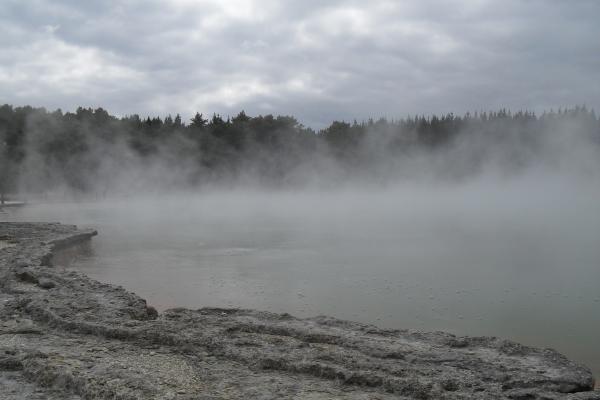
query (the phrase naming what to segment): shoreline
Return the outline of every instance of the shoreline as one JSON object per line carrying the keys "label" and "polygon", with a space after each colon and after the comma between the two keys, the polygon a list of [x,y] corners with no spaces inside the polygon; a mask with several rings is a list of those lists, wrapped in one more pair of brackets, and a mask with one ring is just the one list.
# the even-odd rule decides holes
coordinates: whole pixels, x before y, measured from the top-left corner
{"label": "shoreline", "polygon": [[[94,281],[81,273],[60,268],[58,253],[90,240],[97,232],[59,224],[0,223],[0,236],[13,245],[0,249],[0,399],[43,399],[115,398],[132,399],[255,398],[365,399],[419,398],[424,399],[495,398],[600,399],[600,392],[593,390],[594,381],[590,371],[552,350],[538,349],[492,337],[457,337],[447,333],[380,329],[374,326],[323,317],[300,319],[287,315],[248,310],[207,308],[198,310],[177,308],[158,313],[141,298],[121,287]],[[52,267],[53,257],[59,266]]]}

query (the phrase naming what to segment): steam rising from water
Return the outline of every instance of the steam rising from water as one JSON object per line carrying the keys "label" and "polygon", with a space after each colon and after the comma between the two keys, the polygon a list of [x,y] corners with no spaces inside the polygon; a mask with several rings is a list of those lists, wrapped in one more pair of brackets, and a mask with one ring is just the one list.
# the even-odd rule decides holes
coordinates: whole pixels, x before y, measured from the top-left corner
{"label": "steam rising from water", "polygon": [[504,111],[489,116],[473,117],[416,118],[393,122],[383,120],[355,125],[335,122],[317,135],[291,117],[262,116],[251,118],[242,113],[230,121],[216,116],[207,125],[201,117],[202,125],[172,125],[157,118],[143,122],[138,116],[120,119],[111,116],[104,110],[78,109],[76,114],[49,113],[42,109],[22,109],[3,106],[3,112],[13,119],[6,129],[0,127],[0,187],[45,198],[138,196],[145,194],[206,190],[210,188],[273,188],[318,189],[393,186],[409,181],[441,184],[474,179],[484,180],[538,174],[542,177],[567,176],[571,179],[600,181],[600,122],[593,111],[582,108],[536,117],[525,112],[511,116]]}
{"label": "steam rising from water", "polygon": [[[99,280],[121,284],[143,296],[158,308],[216,306],[255,308],[306,316],[324,314],[391,327],[448,330],[459,334],[504,336],[536,346],[551,346],[589,365],[600,375],[600,351],[596,343],[600,325],[599,308],[600,214],[600,130],[562,119],[534,138],[503,128],[499,137],[465,132],[438,149],[410,148],[401,155],[390,153],[387,132],[375,132],[360,143],[355,158],[341,162],[330,149],[318,148],[287,172],[277,190],[265,184],[255,165],[246,165],[239,175],[206,182],[199,187],[186,187],[187,177],[197,167],[179,159],[187,142],[173,142],[149,159],[141,160],[122,143],[96,144],[91,156],[100,161],[99,170],[89,174],[91,191],[84,202],[47,202],[58,197],[47,195],[44,202],[0,214],[0,219],[59,221],[97,228],[101,235],[93,241],[93,252],[78,263],[78,267]],[[35,189],[41,171],[54,178],[61,175],[29,148],[21,185]]]}
{"label": "steam rising from water", "polygon": [[598,266],[600,227],[600,187],[589,178],[576,179],[571,175],[545,174],[532,170],[513,178],[485,176],[459,183],[407,182],[386,187],[358,185],[328,190],[275,190],[225,189],[157,197],[143,196],[82,203],[31,205],[9,216],[15,220],[54,220],[99,228],[100,236],[93,241],[93,252],[79,262],[78,267],[96,279],[121,284],[145,297],[158,308],[216,306],[255,308],[306,316],[325,314],[389,327],[446,330],[460,334],[506,336],[532,345],[553,347],[600,371],[600,355],[597,345],[600,270]]}

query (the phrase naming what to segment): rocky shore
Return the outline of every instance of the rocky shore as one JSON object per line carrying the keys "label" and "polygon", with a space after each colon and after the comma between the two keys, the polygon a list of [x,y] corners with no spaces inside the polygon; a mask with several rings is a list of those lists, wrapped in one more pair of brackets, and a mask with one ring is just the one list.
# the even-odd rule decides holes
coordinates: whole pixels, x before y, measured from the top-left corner
{"label": "rocky shore", "polygon": [[488,337],[457,337],[447,333],[392,330],[325,317],[298,319],[288,315],[236,309],[173,309],[159,314],[142,299],[120,287],[95,281],[82,274],[61,268],[59,253],[89,240],[96,232],[79,230],[73,226],[49,224],[0,223],[0,399],[404,399],[600,399],[600,392],[594,392],[591,372],[552,350],[526,347],[514,342]]}

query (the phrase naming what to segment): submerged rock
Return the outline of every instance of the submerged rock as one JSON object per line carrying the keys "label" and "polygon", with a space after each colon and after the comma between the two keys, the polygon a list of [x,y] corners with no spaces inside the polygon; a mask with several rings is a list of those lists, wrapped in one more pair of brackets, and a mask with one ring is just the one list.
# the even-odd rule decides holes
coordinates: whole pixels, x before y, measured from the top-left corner
{"label": "submerged rock", "polygon": [[142,299],[122,288],[94,281],[83,274],[51,266],[54,252],[90,239],[96,233],[58,224],[30,224],[0,223],[0,235],[10,236],[15,246],[0,249],[0,399],[36,398],[53,399],[105,398],[134,399],[261,399],[489,399],[600,399],[600,393],[592,391],[594,382],[590,371],[552,350],[532,348],[498,338],[482,337],[457,337],[447,333],[380,329],[374,326],[323,317],[299,319],[289,315],[246,310],[205,308],[197,310],[175,309],[159,314]]}

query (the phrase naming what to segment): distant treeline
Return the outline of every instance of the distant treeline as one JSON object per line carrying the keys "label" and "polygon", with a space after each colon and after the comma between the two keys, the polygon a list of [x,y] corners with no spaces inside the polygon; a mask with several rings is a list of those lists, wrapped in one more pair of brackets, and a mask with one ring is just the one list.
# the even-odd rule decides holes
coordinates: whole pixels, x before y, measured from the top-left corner
{"label": "distant treeline", "polygon": [[328,127],[317,132],[300,124],[294,117],[270,115],[251,117],[242,112],[232,118],[215,115],[208,118],[198,113],[187,123],[179,116],[145,118],[135,115],[117,118],[103,109],[79,108],[74,112],[48,111],[43,108],[0,106],[0,192],[29,191],[43,192],[60,186],[83,192],[111,187],[111,180],[132,171],[131,183],[146,170],[152,171],[157,185],[199,185],[203,183],[252,176],[262,183],[275,185],[295,183],[310,175],[326,174],[333,168],[342,176],[369,175],[376,176],[410,155],[434,153],[462,142],[483,143],[468,154],[455,153],[457,157],[467,157],[469,166],[475,165],[496,147],[510,143],[507,160],[516,164],[524,163],[536,150],[549,132],[574,132],[594,143],[600,142],[600,123],[594,111],[584,107],[548,112],[538,116],[531,112],[484,112],[464,115],[418,116],[395,120],[378,119],[351,123],[335,121]]}

